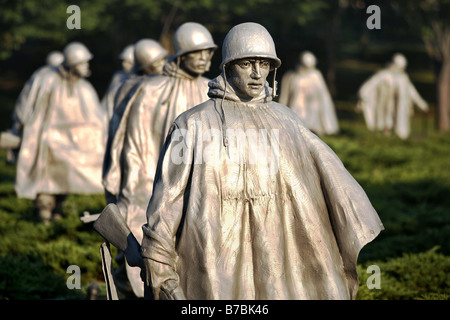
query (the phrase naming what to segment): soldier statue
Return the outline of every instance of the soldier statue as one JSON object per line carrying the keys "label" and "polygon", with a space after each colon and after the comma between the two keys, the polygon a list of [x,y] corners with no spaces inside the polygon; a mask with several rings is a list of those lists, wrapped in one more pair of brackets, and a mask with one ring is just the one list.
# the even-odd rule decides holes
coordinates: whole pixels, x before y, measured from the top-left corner
{"label": "soldier statue", "polygon": [[[364,245],[373,240],[384,227],[363,189],[345,168],[337,156],[325,143],[309,130],[291,109],[272,100],[274,93],[266,79],[270,72],[280,67],[281,62],[277,55],[272,37],[264,27],[255,23],[243,23],[232,28],[225,38],[222,49],[221,74],[209,83],[208,100],[182,113],[173,123],[160,155],[151,197],[147,211],[147,222],[143,227],[142,253],[146,272],[146,285],[151,288],[156,299],[355,299],[358,287],[357,256]],[[130,162],[137,162],[141,153],[131,156]],[[144,124],[150,128],[148,120]]]}
{"label": "soldier statue", "polygon": [[94,55],[81,43],[72,41],[63,49],[64,63],[36,76],[26,92],[21,97],[14,111],[14,117],[17,121],[17,130],[20,131],[21,141],[17,164],[15,189],[19,197],[34,199],[42,222],[47,223],[62,216],[62,202],[68,194],[87,194],[102,193],[101,174],[106,137],[107,120],[106,111],[100,105],[96,91],[85,78],[90,75],[89,62]]}

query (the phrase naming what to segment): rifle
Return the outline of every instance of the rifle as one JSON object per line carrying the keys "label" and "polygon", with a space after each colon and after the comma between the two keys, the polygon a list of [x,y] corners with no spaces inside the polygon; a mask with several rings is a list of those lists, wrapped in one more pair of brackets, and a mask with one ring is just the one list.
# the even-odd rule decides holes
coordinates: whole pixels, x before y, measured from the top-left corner
{"label": "rifle", "polygon": [[122,251],[123,251],[127,262],[130,266],[139,267],[144,270],[143,258],[140,252],[140,245],[131,231],[124,218],[121,214],[119,208],[114,204],[110,202],[103,210],[93,225],[94,229],[104,238],[109,242]]}
{"label": "rifle", "polygon": [[15,135],[8,131],[3,131],[5,132],[0,132],[0,148],[3,149],[15,149],[19,147],[21,142],[21,138],[20,137]]}
{"label": "rifle", "polygon": [[109,244],[108,242],[103,242],[100,248],[100,251],[102,259],[102,268],[105,280],[106,286],[106,292],[108,300],[118,300],[118,295],[113,276],[112,271],[113,266],[111,254]]}

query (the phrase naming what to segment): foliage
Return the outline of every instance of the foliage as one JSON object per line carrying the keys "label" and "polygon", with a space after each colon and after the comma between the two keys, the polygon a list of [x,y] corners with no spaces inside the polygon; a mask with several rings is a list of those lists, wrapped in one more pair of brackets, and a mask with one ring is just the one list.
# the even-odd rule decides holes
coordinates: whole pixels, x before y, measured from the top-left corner
{"label": "foliage", "polygon": [[[349,111],[350,104],[337,102],[342,132],[338,136],[322,137],[336,152],[345,165],[367,192],[385,227],[385,231],[361,251],[358,262],[360,281],[358,299],[448,299],[450,295],[449,289],[450,247],[450,221],[449,206],[450,174],[447,163],[450,135],[439,135],[429,130],[426,136],[421,127],[422,118],[416,116],[413,121],[412,136],[408,142],[394,137],[367,131],[361,117]],[[82,211],[99,212],[105,204],[102,196],[70,196],[64,208],[67,216],[47,227],[38,222],[33,211],[33,204],[31,200],[17,199],[13,190],[14,166],[5,165],[5,151],[0,151],[0,158],[0,274],[0,295],[0,299],[78,299],[84,297],[83,293],[91,281],[95,280],[103,284],[99,248],[102,238],[92,229],[92,225],[83,225],[78,218]],[[68,290],[65,285],[67,267],[72,264],[80,265],[83,290],[79,291]],[[374,264],[381,268],[381,289],[368,290],[366,283],[368,278],[367,267]]]}
{"label": "foliage", "polygon": [[12,299],[85,298],[81,291],[68,290],[65,283],[68,276],[66,272],[68,265],[78,265],[81,270],[81,283],[86,288],[92,280],[102,280],[101,262],[99,248],[104,239],[92,229],[92,224],[84,225],[79,218],[82,212],[86,210],[92,213],[100,212],[106,204],[103,195],[79,196],[73,195],[69,196],[63,208],[65,215],[62,219],[46,226],[39,222],[33,208],[33,201],[17,198],[13,190],[14,172],[14,166],[5,164],[5,153],[2,149],[0,161],[0,175],[4,178],[0,184],[0,280],[0,299]]}
{"label": "foliage", "polygon": [[[368,1],[288,0],[215,1],[211,0],[121,0],[75,1],[43,0],[39,2],[0,0],[0,58],[9,69],[29,76],[50,49],[61,48],[67,41],[75,39],[85,42],[94,53],[92,82],[99,92],[113,71],[112,65],[123,46],[144,37],[167,40],[179,24],[186,21],[197,21],[210,28],[218,45],[231,26],[246,21],[253,21],[265,24],[275,38],[278,55],[283,59],[282,73],[295,65],[299,51],[307,48],[318,52],[319,69],[328,66],[321,57],[329,56],[324,44],[337,4],[349,3],[348,7],[339,9],[341,34],[333,33],[340,41],[335,53],[345,58],[337,62],[337,105],[341,131],[338,136],[322,137],[338,155],[346,167],[367,192],[385,227],[385,231],[361,251],[358,262],[360,285],[358,299],[448,299],[450,246],[450,173],[448,162],[450,134],[436,134],[431,117],[417,113],[413,118],[411,139],[403,141],[394,136],[367,131],[361,115],[354,112],[355,93],[361,82],[391,57],[393,50],[407,52],[410,70],[419,65],[412,80],[427,100],[435,93],[434,80],[425,60],[425,49],[415,47],[420,30],[406,28],[404,23],[388,17],[401,17],[400,13],[415,6],[406,1],[399,1],[395,13],[387,10],[389,0],[378,1],[383,7],[382,30],[370,32],[371,39],[386,41],[371,44],[370,50],[363,50],[364,39],[368,36],[365,11],[353,6]],[[94,280],[102,282],[99,247],[103,239],[88,225],[82,224],[79,217],[83,211],[100,212],[105,204],[102,195],[88,196],[69,196],[64,207],[65,215],[61,220],[45,226],[38,222],[31,200],[17,199],[13,188],[15,167],[5,164],[5,151],[0,149],[0,299],[79,299],[85,296],[86,287]],[[20,88],[16,83],[9,92],[2,73],[0,101],[2,105],[0,123],[2,130],[10,127],[10,115]],[[82,289],[78,292],[66,288],[67,267],[73,263],[81,267]],[[82,11],[82,30],[68,30],[66,26],[68,4],[78,4]],[[365,284],[369,276],[365,270],[374,263],[381,268],[381,290],[369,290]],[[220,54],[215,54],[212,69],[216,75]],[[420,3],[448,3],[448,0],[424,0]],[[421,22],[415,25],[423,29],[426,25]]]}
{"label": "foliage", "polygon": [[371,259],[386,259],[398,256],[405,252],[423,252],[438,244],[444,254],[450,255],[450,200],[447,195],[450,191],[450,172],[447,158],[450,142],[450,135],[438,135],[433,131],[424,132],[424,121],[429,122],[433,119],[416,116],[413,121],[412,136],[408,141],[401,140],[394,135],[389,136],[376,132],[368,132],[361,119],[345,120],[341,121],[342,135],[323,138],[336,152],[346,167],[363,187],[372,203],[382,219],[385,229],[375,241],[367,246],[360,255],[360,261]]}
{"label": "foliage", "polygon": [[[435,247],[425,252],[416,254],[404,254],[400,257],[383,262],[381,261],[369,262],[358,266],[358,270],[360,277],[360,287],[358,292],[357,299],[362,300],[396,299],[441,300],[446,300],[450,299],[450,277],[448,276],[450,271],[450,257],[438,252],[439,247]],[[369,289],[366,284],[372,273],[365,272],[370,265],[377,265],[380,269],[380,289]]]}

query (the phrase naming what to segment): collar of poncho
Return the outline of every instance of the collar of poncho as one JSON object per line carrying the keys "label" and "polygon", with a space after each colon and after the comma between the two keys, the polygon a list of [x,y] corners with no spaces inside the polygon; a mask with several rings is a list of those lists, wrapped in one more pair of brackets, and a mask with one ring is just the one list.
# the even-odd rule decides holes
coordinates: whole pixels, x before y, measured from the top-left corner
{"label": "collar of poncho", "polygon": [[262,90],[259,96],[254,98],[250,101],[242,101],[237,95],[234,89],[231,85],[225,78],[224,73],[221,73],[220,75],[212,80],[208,83],[209,89],[208,96],[213,99],[220,99],[217,110],[222,122],[222,130],[223,144],[226,149],[228,147],[227,128],[227,118],[225,110],[223,107],[224,100],[230,101],[235,104],[241,106],[247,106],[249,110],[257,109],[261,106],[263,107],[272,101],[272,90],[267,81],[264,86],[264,90]]}
{"label": "collar of poncho", "polygon": [[234,89],[229,82],[226,82],[225,77],[223,72],[220,75],[212,80],[208,84],[209,88],[208,95],[211,98],[218,98],[251,105],[264,104],[268,103],[272,101],[272,89],[267,81],[266,82],[264,88],[261,92],[259,96],[252,99],[252,100],[244,102],[238,97]]}

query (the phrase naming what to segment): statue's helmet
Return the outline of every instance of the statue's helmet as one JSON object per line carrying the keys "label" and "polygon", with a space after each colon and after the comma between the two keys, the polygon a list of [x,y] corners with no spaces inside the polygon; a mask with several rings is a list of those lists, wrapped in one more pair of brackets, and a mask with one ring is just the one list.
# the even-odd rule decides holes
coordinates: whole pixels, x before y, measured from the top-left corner
{"label": "statue's helmet", "polygon": [[405,69],[407,65],[407,61],[406,57],[403,54],[399,53],[395,53],[392,59],[394,65],[401,69]]}
{"label": "statue's helmet", "polygon": [[313,68],[316,66],[317,60],[315,56],[312,52],[308,51],[305,51],[301,53],[300,57],[300,61],[302,65],[308,68]]}
{"label": "statue's helmet", "polygon": [[63,51],[64,57],[64,62],[67,67],[73,67],[78,64],[84,62],[91,60],[93,57],[92,53],[89,51],[85,45],[79,42],[72,42],[68,44],[67,44]]}
{"label": "statue's helmet", "polygon": [[201,50],[212,49],[216,49],[217,47],[213,40],[212,36],[208,30],[202,25],[198,23],[192,22],[187,22],[178,27],[174,35],[173,43],[175,52],[174,57],[178,57],[184,54],[195,51]]}
{"label": "statue's helmet", "polygon": [[158,42],[152,39],[143,39],[138,41],[135,45],[134,55],[135,61],[137,68],[141,69],[145,68],[154,62],[159,60],[163,58],[168,54],[167,50],[162,47]]}
{"label": "statue's helmet", "polygon": [[119,59],[121,60],[130,62],[132,65],[134,62],[134,46],[135,45],[131,44],[129,45],[128,45],[123,49],[119,55]]}
{"label": "statue's helmet", "polygon": [[50,66],[59,66],[64,60],[64,55],[59,51],[52,51],[47,55],[46,60],[46,64]]}
{"label": "statue's helmet", "polygon": [[224,40],[222,50],[222,61],[220,67],[221,69],[230,62],[240,59],[253,57],[266,58],[272,60],[272,68],[275,69],[279,68],[281,64],[281,60],[277,56],[273,39],[265,27],[259,24],[251,22],[247,22],[235,26],[229,31]]}

